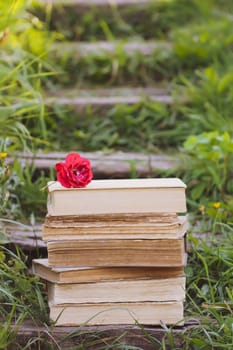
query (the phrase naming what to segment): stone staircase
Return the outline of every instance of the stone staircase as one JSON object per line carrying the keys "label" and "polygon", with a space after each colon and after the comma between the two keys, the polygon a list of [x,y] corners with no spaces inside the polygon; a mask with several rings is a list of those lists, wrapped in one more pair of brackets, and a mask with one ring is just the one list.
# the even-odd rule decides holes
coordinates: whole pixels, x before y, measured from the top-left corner
{"label": "stone staircase", "polygon": [[[90,157],[101,161],[106,150],[108,159],[102,177],[122,173],[122,176],[130,176],[129,171],[121,171],[122,167],[117,156],[117,151],[123,151],[123,161],[129,170],[132,163],[144,158],[144,153],[152,160],[153,165],[151,169],[164,170],[171,169],[174,163],[174,142],[172,146],[172,161],[164,148],[164,144],[169,146],[169,135],[166,130],[166,123],[170,124],[170,131],[174,134],[176,118],[163,122],[162,116],[156,132],[154,137],[155,141],[162,125],[162,129],[165,133],[164,141],[160,148],[159,141],[150,149],[143,149],[139,155],[124,142],[124,148],[118,147],[121,141],[108,151],[108,146],[103,142],[99,149],[86,149],[79,139],[69,142],[67,149],[63,149],[65,137],[69,138],[69,131],[63,135],[67,123],[62,123],[60,119],[76,123],[74,132],[80,135],[79,129],[82,135],[82,124],[88,114],[98,119],[100,114],[103,120],[109,120],[113,109],[120,106],[138,106],[148,102],[163,105],[168,114],[173,114],[173,106],[177,104],[185,104],[188,100],[183,92],[174,94],[172,83],[172,75],[166,63],[174,53],[172,41],[170,37],[169,19],[178,26],[192,17],[192,8],[185,19],[179,15],[179,2],[172,3],[162,0],[38,0],[32,11],[43,20],[47,20],[48,30],[59,31],[60,38],[51,45],[48,53],[49,59],[55,66],[59,75],[47,79],[44,99],[50,114],[59,129],[57,137],[63,138],[63,142],[52,150],[63,156],[64,152],[75,151],[82,153],[91,152]],[[40,168],[46,166],[51,167],[54,159],[53,154],[47,153],[43,155],[34,155],[35,164]],[[138,170],[138,176],[151,176],[152,172]],[[96,170],[97,177],[102,175]],[[121,129],[118,136],[120,141],[121,135]],[[133,118],[137,119],[137,111]],[[62,116],[57,115],[61,110]]]}
{"label": "stone staircase", "polygon": [[[40,0],[32,11],[43,19],[49,16],[48,28],[52,30],[58,30],[62,27],[65,39],[60,41],[54,42],[49,51],[49,59],[54,60],[58,68],[63,71],[64,80],[58,76],[56,81],[52,80],[47,82],[44,98],[48,109],[57,110],[63,108],[64,117],[69,125],[69,119],[77,120],[77,129],[81,120],[86,118],[87,110],[92,110],[90,120],[101,117],[103,121],[108,120],[109,116],[108,112],[118,106],[136,106],[141,105],[145,102],[153,102],[172,113],[172,108],[177,102],[184,105],[187,101],[187,97],[183,94],[174,97],[172,83],[164,76],[156,80],[151,71],[151,82],[147,84],[143,81],[136,84],[125,76],[122,82],[116,81],[118,75],[116,69],[116,79],[109,81],[106,76],[97,84],[94,78],[88,82],[84,79],[79,80],[80,69],[89,67],[96,62],[96,69],[102,69],[100,57],[105,57],[114,64],[114,55],[118,54],[124,58],[129,57],[133,60],[139,56],[144,59],[148,57],[152,62],[155,53],[166,57],[172,49],[172,43],[169,39],[169,28],[162,27],[164,33],[168,33],[161,40],[158,27],[153,30],[154,23],[162,23],[163,8],[170,5],[164,0]],[[144,149],[138,153],[126,147],[127,151],[115,149],[96,149],[92,151],[77,148],[76,143],[69,143],[71,149],[53,149],[49,152],[44,152],[17,154],[16,156],[22,165],[32,165],[39,171],[48,172],[56,162],[63,160],[69,151],[77,151],[90,160],[95,178],[107,178],[150,177],[157,176],[167,171],[175,171],[181,168],[182,162],[176,151],[166,155],[161,145],[154,153]],[[41,226],[35,227],[11,226],[5,228],[12,242],[20,245],[26,249],[45,248],[44,242],[41,241]],[[95,28],[99,40],[95,41],[90,37],[93,32],[89,29],[90,34],[85,33],[78,40],[75,30],[75,20],[85,22],[85,15],[90,17],[93,15],[97,22]],[[104,41],[100,32],[102,20],[105,19],[109,26],[114,22],[114,27],[109,29],[115,34],[121,31],[117,26],[119,21],[121,27],[127,24],[127,30],[114,38]],[[55,112],[50,118],[54,118],[54,123],[58,125],[57,137],[63,137],[66,145],[66,136],[69,140],[69,131],[66,133],[66,124],[62,124]],[[139,25],[144,25],[147,29],[136,39],[132,34]],[[82,58],[87,60],[86,64],[82,67]],[[66,18],[73,14],[72,22]],[[176,129],[175,119],[171,126]],[[89,58],[98,57],[99,62]],[[152,33],[147,30],[150,24]],[[137,141],[140,149],[140,137]],[[161,132],[158,127],[157,135]],[[72,67],[68,66],[72,60]]]}

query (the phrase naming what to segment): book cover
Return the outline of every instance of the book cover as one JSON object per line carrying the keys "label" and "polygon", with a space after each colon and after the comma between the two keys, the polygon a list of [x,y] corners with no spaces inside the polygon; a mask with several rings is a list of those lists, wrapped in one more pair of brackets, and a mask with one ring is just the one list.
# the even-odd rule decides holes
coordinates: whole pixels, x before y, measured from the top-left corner
{"label": "book cover", "polygon": [[155,179],[127,179],[105,180],[93,180],[84,188],[65,188],[57,182],[52,182],[48,183],[48,195],[47,208],[48,214],[52,216],[67,215],[81,215],[132,213],[162,212],[169,213],[182,213],[186,212],[186,203],[185,190],[186,186],[179,178],[168,178],[164,179],[154,178]]}
{"label": "book cover", "polygon": [[48,266],[48,259],[34,259],[32,263],[32,272],[37,276],[43,279],[56,283],[89,283],[118,280],[135,280],[164,278],[177,277],[182,277],[184,274],[184,266],[172,267],[127,267],[129,266],[121,267],[52,267]]}

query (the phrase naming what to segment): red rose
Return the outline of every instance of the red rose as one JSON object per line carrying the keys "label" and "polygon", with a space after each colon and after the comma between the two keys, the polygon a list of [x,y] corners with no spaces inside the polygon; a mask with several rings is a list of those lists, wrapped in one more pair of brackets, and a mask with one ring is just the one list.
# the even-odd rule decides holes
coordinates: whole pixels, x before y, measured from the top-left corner
{"label": "red rose", "polygon": [[55,168],[57,171],[57,179],[61,184],[61,185],[67,188],[81,188],[86,186],[92,180],[93,176],[90,163],[86,158],[80,157],[80,155],[76,153],[71,153],[67,155],[64,163],[62,162],[55,164]]}

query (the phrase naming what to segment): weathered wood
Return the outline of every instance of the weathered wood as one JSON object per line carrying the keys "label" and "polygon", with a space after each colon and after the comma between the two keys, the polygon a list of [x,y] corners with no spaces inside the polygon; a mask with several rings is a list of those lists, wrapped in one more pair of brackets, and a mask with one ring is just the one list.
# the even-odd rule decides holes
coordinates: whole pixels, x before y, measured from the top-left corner
{"label": "weathered wood", "polygon": [[137,53],[146,56],[150,55],[157,50],[171,50],[172,44],[168,42],[164,41],[133,41],[125,43],[124,41],[117,41],[113,42],[103,41],[99,41],[97,42],[57,42],[51,45],[50,52],[59,57],[66,55],[72,55],[72,59],[76,55],[77,58],[90,56],[93,55],[101,56],[105,54],[112,54],[120,49],[122,49],[128,56],[133,55]]}
{"label": "weathered wood", "polygon": [[[198,320],[191,320],[186,322],[185,326],[181,327],[172,327],[168,330],[164,327],[160,327],[156,326],[146,327],[135,325],[123,326],[119,325],[115,326],[94,326],[66,327],[54,327],[36,326],[24,323],[17,330],[16,340],[19,344],[24,345],[28,342],[29,339],[38,338],[41,343],[44,340],[60,349],[65,349],[83,344],[84,348],[94,350],[101,349],[105,346],[114,344],[115,346],[124,345],[135,346],[143,350],[155,350],[160,348],[163,339],[167,345],[168,344],[167,338],[168,334],[173,337],[175,346],[180,347],[184,344],[184,341],[182,335],[190,329],[199,325]],[[168,345],[165,349],[175,349]],[[47,350],[47,348],[45,344],[42,349]]]}
{"label": "weathered wood", "polygon": [[[150,154],[131,153],[117,152],[109,154],[106,154],[102,152],[95,152],[91,153],[85,152],[78,152],[84,157],[90,160],[94,175],[96,178],[100,177],[104,178],[109,177],[119,178],[131,176],[132,172],[141,177],[146,176],[154,176],[158,172],[162,170],[174,169],[180,167],[179,156],[160,155]],[[22,165],[28,164],[29,165],[33,165],[38,169],[48,169],[54,166],[58,161],[63,161],[68,153],[56,152],[46,153],[39,152],[34,155],[33,153],[17,154],[16,157]],[[9,162],[14,159],[9,158]]]}
{"label": "weathered wood", "polygon": [[50,106],[54,104],[59,105],[72,105],[75,109],[79,109],[85,107],[89,105],[97,107],[112,107],[117,104],[134,104],[142,102],[146,100],[153,101],[169,105],[173,104],[174,100],[173,96],[170,95],[166,89],[160,88],[156,88],[148,87],[146,88],[121,88],[99,89],[91,89],[87,90],[79,89],[65,90],[61,90],[53,92],[48,91],[45,95],[45,103]]}
{"label": "weathered wood", "polygon": [[75,5],[88,7],[95,6],[122,6],[141,5],[145,5],[150,4],[155,2],[153,1],[161,2],[161,0],[39,0],[39,2],[43,4],[64,5]]}
{"label": "weathered wood", "polygon": [[19,223],[14,224],[2,224],[1,227],[2,230],[5,234],[7,243],[19,245],[22,249],[29,250],[33,250],[47,247],[46,243],[42,239],[42,225],[38,224],[34,226],[30,225],[25,225]]}
{"label": "weathered wood", "polygon": [[141,97],[159,96],[163,95],[167,95],[169,92],[169,85],[165,84],[157,84],[156,86],[138,87],[133,87],[135,88],[125,86],[123,87],[96,88],[88,89],[81,89],[77,88],[61,90],[58,91],[56,90],[53,92],[60,97],[64,96],[68,96],[75,97],[75,96],[82,97],[106,97],[104,98],[119,96],[133,96],[137,95]]}

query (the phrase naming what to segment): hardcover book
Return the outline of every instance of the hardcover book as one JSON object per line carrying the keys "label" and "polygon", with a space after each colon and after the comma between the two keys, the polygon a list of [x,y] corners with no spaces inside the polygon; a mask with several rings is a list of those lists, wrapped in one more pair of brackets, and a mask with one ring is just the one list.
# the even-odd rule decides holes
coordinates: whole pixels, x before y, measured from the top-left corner
{"label": "hardcover book", "polygon": [[107,214],[136,213],[182,213],[186,212],[185,184],[179,178],[167,178],[163,179],[158,178],[150,179],[128,179],[106,180],[93,180],[84,188],[65,188],[58,182],[52,182],[48,183],[48,190],[49,192],[47,206],[48,214],[52,216],[69,215],[84,215]]}
{"label": "hardcover book", "polygon": [[47,245],[48,253],[48,262],[49,266],[57,267],[68,266],[119,266],[148,266],[155,267],[184,266],[185,260],[185,239],[180,239],[123,239],[82,240],[52,241],[48,241]]}
{"label": "hardcover book", "polygon": [[112,303],[66,304],[56,305],[49,302],[50,312],[50,317],[52,321],[56,321],[56,326],[66,326],[89,325],[101,325],[116,324],[120,325],[127,324],[131,325],[137,323],[144,325],[160,325],[161,322],[167,325],[184,325],[183,314],[183,302],[179,301],[177,302],[146,302],[124,303]]}
{"label": "hardcover book", "polygon": [[112,302],[116,303],[121,302],[150,302],[184,301],[185,295],[185,277],[169,278],[164,278],[157,279],[131,280],[125,281],[115,280],[115,281],[91,283],[78,283],[58,284],[47,281],[48,295],[50,303],[55,304],[103,303]]}
{"label": "hardcover book", "polygon": [[[99,325],[117,324],[122,325],[138,323],[143,325],[176,324],[183,325],[184,321],[185,280],[184,269],[187,260],[185,237],[188,227],[185,190],[186,186],[179,178],[93,180],[90,168],[85,186],[66,188],[57,181],[48,183],[47,215],[42,230],[42,237],[47,243],[48,259],[33,259],[32,272],[46,281],[51,320],[58,326]],[[72,153],[66,157],[66,163],[57,163],[58,178],[65,187],[74,186],[73,179],[81,181],[80,172],[77,167],[81,158],[76,154]],[[82,159],[83,165],[87,166],[90,163]],[[73,161],[75,168],[68,167]]]}
{"label": "hardcover book", "polygon": [[44,224],[42,228],[42,236],[45,241],[54,240],[101,239],[115,239],[119,238],[126,239],[134,238],[142,239],[181,238],[187,232],[188,226],[188,221],[186,216],[177,216],[172,214],[168,215],[160,214],[148,214],[143,215],[135,214],[109,215],[102,216],[98,215],[93,216],[89,215],[84,216],[58,216],[60,217],[47,216]]}
{"label": "hardcover book", "polygon": [[34,259],[32,265],[32,270],[34,274],[41,278],[49,281],[55,283],[91,283],[107,281],[122,280],[131,280],[156,279],[180,277],[184,275],[184,266],[172,267],[128,267],[129,266],[121,267],[50,267],[48,264],[48,259]]}

